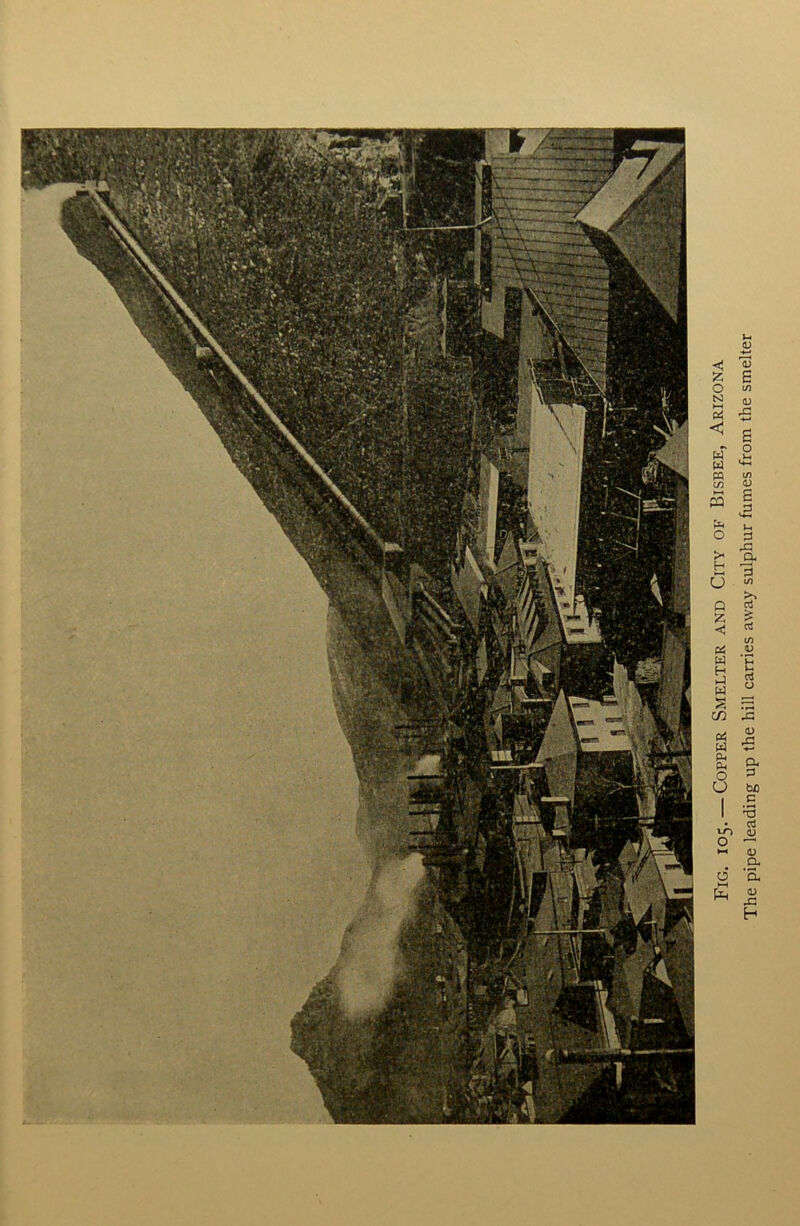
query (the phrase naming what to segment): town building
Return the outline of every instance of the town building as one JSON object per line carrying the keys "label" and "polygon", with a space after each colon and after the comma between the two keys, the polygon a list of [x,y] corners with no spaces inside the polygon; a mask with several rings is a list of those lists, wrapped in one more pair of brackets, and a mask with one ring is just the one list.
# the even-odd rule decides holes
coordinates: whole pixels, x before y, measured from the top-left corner
{"label": "town building", "polygon": [[513,133],[508,129],[487,132],[484,158],[476,167],[475,220],[492,219],[475,230],[475,280],[482,290],[482,326],[501,339],[505,332],[507,291],[523,293],[551,325],[558,345],[565,344],[594,388],[613,402],[613,374],[610,367],[618,337],[621,300],[617,284],[621,260],[672,324],[677,324],[685,307],[684,146],[679,132],[636,134],[616,129],[528,129]]}
{"label": "town building", "polygon": [[[627,1047],[670,1048],[692,1042],[694,1033],[693,907],[693,881],[663,839],[657,838],[644,826],[637,846],[628,842],[620,857],[616,873],[607,877],[606,904],[619,909],[609,1003],[614,1013],[622,1041]],[[612,900],[613,882],[621,883],[621,889]]]}
{"label": "town building", "polygon": [[485,249],[489,248],[491,273],[482,319],[484,328],[502,336],[506,289],[518,289],[533,296],[538,306],[602,392],[605,388],[607,363],[609,270],[593,242],[574,220],[614,171],[614,132],[610,129],[539,129],[528,132],[518,152],[500,152],[504,141],[489,142],[485,164],[480,167],[481,194],[475,210],[486,216],[484,194],[491,193],[492,224],[479,230],[477,268],[486,267]]}
{"label": "town building", "polygon": [[692,915],[693,878],[688,875],[664,839],[653,835],[647,827],[643,827],[637,857],[629,866],[624,879],[624,889],[627,906],[634,924],[640,932],[650,937],[660,946],[665,936],[684,915]]}
{"label": "town building", "polygon": [[689,628],[690,604],[688,428],[688,420],[670,436],[654,457],[660,469],[665,471],[670,480],[674,499],[674,522],[671,590],[668,596],[668,615],[665,620],[661,669],[657,709],[659,717],[671,735],[670,740],[678,751],[688,745],[689,707],[690,703],[689,680],[690,635]]}
{"label": "town building", "polygon": [[574,692],[592,692],[595,686],[603,684],[606,657],[599,625],[581,594],[571,599],[560,579],[540,548],[520,542],[521,578],[515,602],[515,650],[523,660],[529,680],[528,688],[531,692],[554,700],[561,689]]}
{"label": "town building", "polygon": [[612,175],[575,218],[611,265],[613,261],[610,248],[621,255],[640,278],[673,321],[677,322],[681,308],[684,229],[685,160],[683,142],[637,140],[625,153]]}
{"label": "town building", "polygon": [[599,1107],[590,1100],[607,1101],[601,1110],[614,1110],[608,1100],[609,1074],[613,1090],[613,1066],[599,1061],[556,1067],[548,1056],[552,1050],[567,1048],[596,1056],[620,1046],[614,1018],[608,1006],[608,987],[597,975],[592,951],[603,939],[585,924],[596,888],[591,862],[583,850],[566,856],[560,841],[549,835],[540,821],[526,822],[522,814],[515,819],[515,838],[530,882],[527,903],[528,927],[523,949],[529,1007],[519,1012],[524,1032],[529,1034],[537,1065],[532,1089],[537,1123],[553,1123],[585,1110],[589,1119]]}
{"label": "town building", "polygon": [[609,695],[601,701],[569,696],[560,691],[536,758],[543,822],[568,845],[579,846],[595,840],[599,827],[632,821],[637,816],[631,747],[617,699]]}

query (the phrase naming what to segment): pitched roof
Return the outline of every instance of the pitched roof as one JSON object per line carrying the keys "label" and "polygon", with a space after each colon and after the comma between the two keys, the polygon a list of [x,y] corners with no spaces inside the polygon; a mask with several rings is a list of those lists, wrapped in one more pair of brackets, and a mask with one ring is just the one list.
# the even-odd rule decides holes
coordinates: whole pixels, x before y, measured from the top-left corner
{"label": "pitched roof", "polygon": [[614,134],[612,129],[554,129],[529,139],[520,154],[509,154],[492,158],[493,208],[493,278],[498,284],[521,287],[531,292],[598,387],[605,391],[608,326],[609,273],[607,265],[575,217],[613,172]]}
{"label": "pitched roof", "polygon": [[688,482],[689,476],[689,428],[687,419],[668,439],[662,447],[656,452],[656,457],[660,463],[674,472]]}
{"label": "pitched roof", "polygon": [[561,690],[555,704],[537,756],[537,761],[544,765],[549,794],[553,796],[564,796],[573,802],[577,772],[579,746],[570,708],[565,694]]}
{"label": "pitched roof", "polygon": [[663,957],[683,1023],[689,1036],[694,1034],[694,957],[692,925],[687,917],[683,915],[664,938]]}
{"label": "pitched roof", "polygon": [[654,950],[651,942],[645,941],[637,934],[635,951],[628,953],[619,945],[616,951],[615,964],[612,982],[610,1001],[612,1010],[618,1018],[626,1022],[639,1017],[644,986],[645,974],[654,963]]}
{"label": "pitched roof", "polygon": [[501,591],[506,602],[510,604],[516,595],[519,584],[519,571],[520,565],[513,531],[508,531],[506,535],[497,563],[496,569],[492,577],[492,581]]}
{"label": "pitched roof", "polygon": [[537,655],[562,643],[561,627],[547,572],[541,557],[537,556],[530,565],[526,566],[522,582],[517,597],[517,620],[527,653]]}
{"label": "pitched roof", "polygon": [[687,629],[673,629],[670,625],[665,625],[663,640],[662,663],[658,695],[658,715],[673,732],[680,728],[681,710],[686,679],[686,668],[689,646]]}
{"label": "pitched roof", "polygon": [[625,893],[634,923],[638,925],[649,916],[655,923],[654,935],[660,940],[679,917],[675,913],[676,893],[681,895],[680,906],[691,899],[692,878],[686,874],[674,855],[668,848],[664,839],[655,836],[645,827],[642,831],[642,837],[637,861],[629,868],[625,878]]}
{"label": "pitched roof", "polygon": [[677,320],[681,277],[684,199],[684,144],[641,140],[636,142],[609,179],[579,213],[577,219],[588,231],[607,236],[639,275],[673,320]]}
{"label": "pitched roof", "polygon": [[527,494],[530,511],[539,527],[545,553],[555,575],[562,585],[570,602],[574,602],[577,563],[586,416],[586,408],[577,404],[550,404],[534,383],[531,392],[529,458]]}
{"label": "pitched roof", "polygon": [[465,550],[464,563],[461,569],[451,566],[451,580],[454,591],[466,615],[477,633],[480,627],[480,618],[481,602],[486,593],[487,587],[485,578],[468,545]]}

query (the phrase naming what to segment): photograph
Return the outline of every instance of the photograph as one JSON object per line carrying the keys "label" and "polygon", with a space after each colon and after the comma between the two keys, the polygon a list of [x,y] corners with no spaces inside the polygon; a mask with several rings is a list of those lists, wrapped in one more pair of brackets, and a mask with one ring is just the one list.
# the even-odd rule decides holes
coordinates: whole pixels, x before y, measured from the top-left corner
{"label": "photograph", "polygon": [[426,128],[28,127],[21,132],[21,580],[23,1104],[25,1124],[695,1124],[695,1056],[689,428],[686,160],[694,129],[687,127]]}

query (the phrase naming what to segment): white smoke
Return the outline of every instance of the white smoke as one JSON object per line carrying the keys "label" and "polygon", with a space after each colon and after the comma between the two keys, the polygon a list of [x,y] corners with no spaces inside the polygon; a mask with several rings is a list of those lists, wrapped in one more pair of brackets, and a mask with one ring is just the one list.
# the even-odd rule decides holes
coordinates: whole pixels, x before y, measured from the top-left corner
{"label": "white smoke", "polygon": [[441,773],[441,756],[438,754],[425,754],[418,760],[410,773],[414,777],[432,775],[437,775]]}
{"label": "white smoke", "polygon": [[413,913],[419,887],[425,875],[421,857],[415,853],[401,860],[392,860],[381,869],[372,885],[362,908],[348,933],[338,967],[338,989],[344,1010],[350,1018],[363,1017],[380,1011],[388,1003],[401,963],[399,940],[404,923]]}

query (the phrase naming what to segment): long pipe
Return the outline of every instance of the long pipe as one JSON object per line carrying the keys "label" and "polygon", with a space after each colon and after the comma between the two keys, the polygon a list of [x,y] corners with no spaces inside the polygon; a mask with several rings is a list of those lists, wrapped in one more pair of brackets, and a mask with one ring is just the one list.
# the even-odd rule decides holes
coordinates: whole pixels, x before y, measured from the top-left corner
{"label": "long pipe", "polygon": [[375,530],[325,472],[295,436],[274,412],[256,388],[158,268],[93,186],[86,184],[86,192],[94,205],[169,300],[173,302],[203,340],[257,405],[280,437],[300,458],[320,482],[326,490],[354,521],[382,558],[384,553],[385,543]]}
{"label": "long pipe", "polygon": [[634,1049],[611,1048],[607,1049],[549,1049],[544,1056],[549,1064],[558,1064],[579,1063],[583,1064],[600,1063],[617,1063],[646,1061],[663,1058],[688,1058],[694,1056],[694,1048]]}

